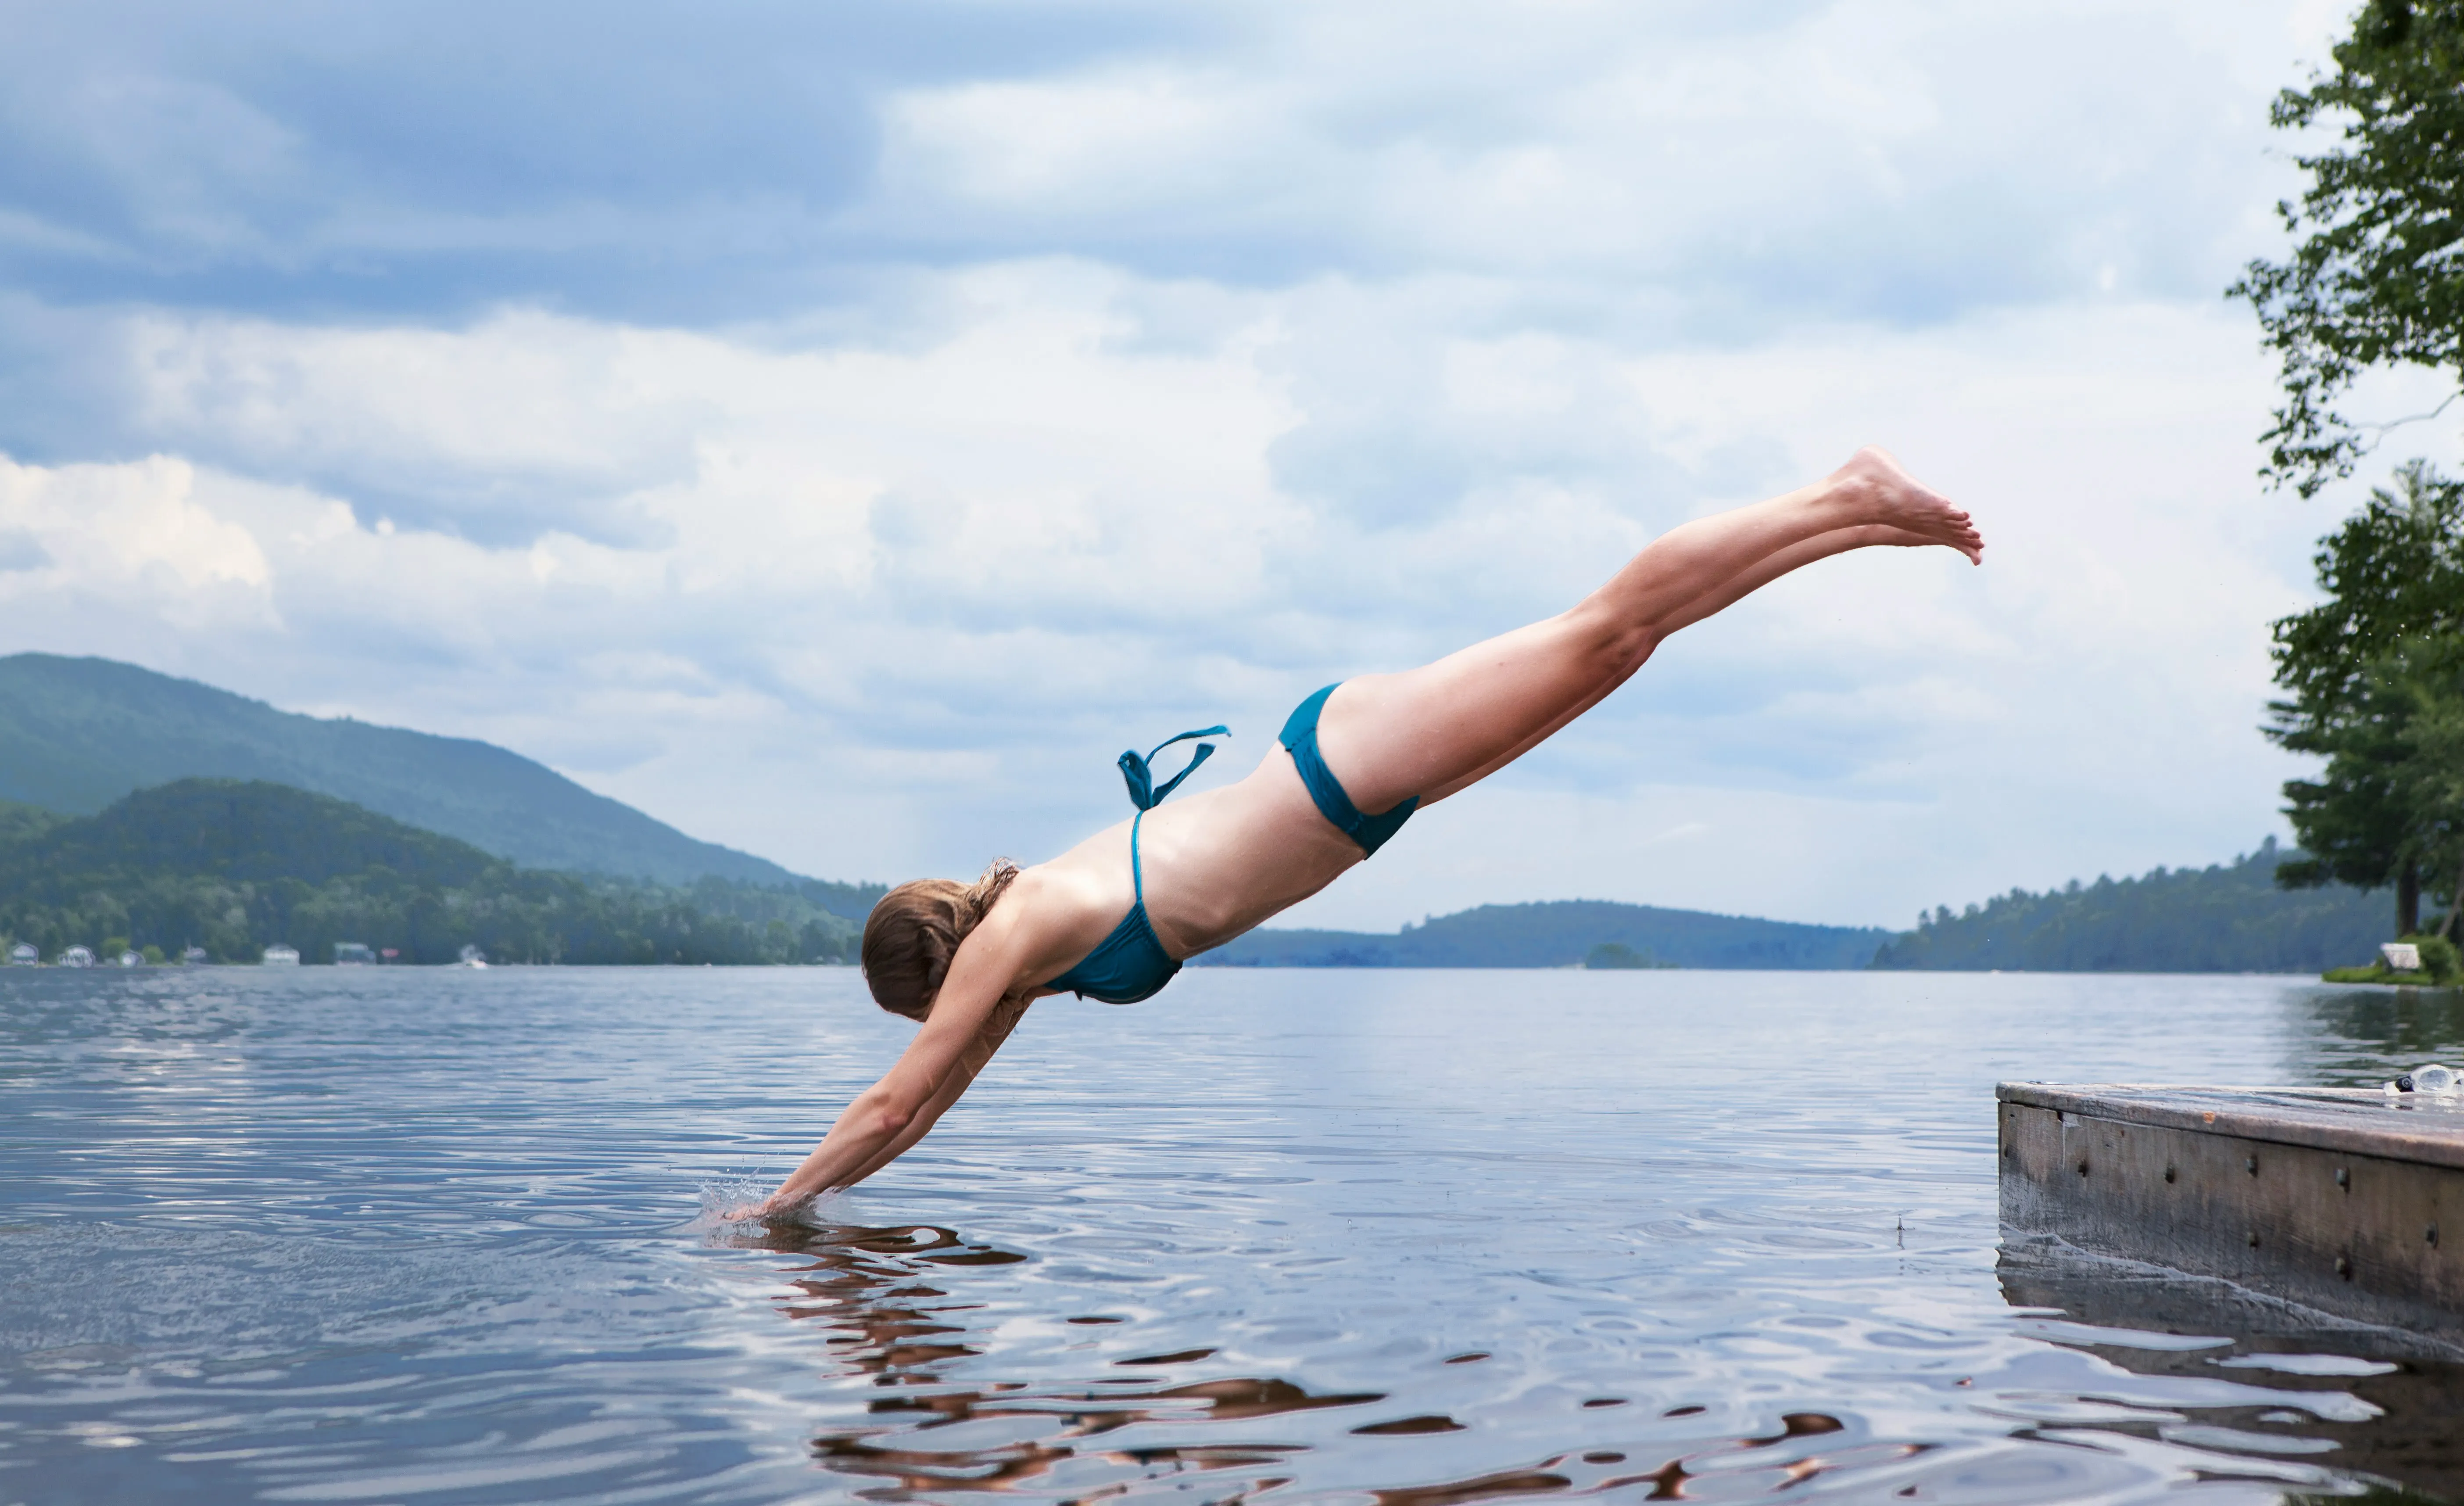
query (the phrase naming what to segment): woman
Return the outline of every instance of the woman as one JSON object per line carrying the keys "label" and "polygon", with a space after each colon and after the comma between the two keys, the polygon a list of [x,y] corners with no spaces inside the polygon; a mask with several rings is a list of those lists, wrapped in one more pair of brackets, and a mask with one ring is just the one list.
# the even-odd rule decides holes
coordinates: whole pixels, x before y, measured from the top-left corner
{"label": "woman", "polygon": [[867,982],[881,1007],[922,1022],[916,1037],[889,1073],[849,1105],[819,1146],[753,1214],[773,1214],[871,1175],[921,1138],[981,1071],[1034,1000],[1066,990],[1123,1004],[1151,996],[1192,955],[1219,945],[1317,892],[1375,851],[1408,817],[1504,767],[1608,695],[1641,666],[1663,638],[1809,562],[1862,546],[1945,545],[1981,564],[1982,540],[1963,511],[1910,479],[1885,453],[1867,448],[1823,481],[1771,500],[1682,525],[1654,541],[1600,588],[1564,614],[1494,638],[1414,671],[1345,680],[1304,700],[1258,768],[1239,783],[1159,807],[1180,776],[1155,791],[1143,759],[1122,756],[1138,815],[1025,871],[1000,862],[973,886],[929,879],[892,889],[869,916],[862,948]]}

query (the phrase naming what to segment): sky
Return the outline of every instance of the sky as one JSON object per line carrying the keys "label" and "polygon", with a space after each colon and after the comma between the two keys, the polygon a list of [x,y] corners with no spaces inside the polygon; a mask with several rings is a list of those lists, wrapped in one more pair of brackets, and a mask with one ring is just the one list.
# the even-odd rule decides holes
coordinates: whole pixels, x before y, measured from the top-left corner
{"label": "sky", "polygon": [[[2284,250],[2273,205],[2300,185],[2266,106],[2320,61],[2350,8],[2313,0],[1664,3],[1065,3],[64,6],[0,2],[0,651],[108,655],[306,711],[491,740],[698,835],[825,877],[885,881],[1047,856],[1128,813],[1114,755],[1218,720],[1235,736],[1192,787],[1240,776],[1307,693],[1349,675],[1407,667],[1567,607],[1664,528],[1816,479],[1870,441],[1974,513],[1990,543],[1981,570],[1943,551],[1867,551],[1826,562],[1670,640],[1630,686],[1513,768],[1440,808],[1287,922],[1384,929],[1475,904],[1587,897],[1889,927],[2015,887],[2224,860],[2283,831],[2277,787],[2302,765],[2263,742],[2269,622],[2313,600],[2309,554],[2371,477],[2306,502],[2256,477],[2275,379],[2249,309],[2222,296],[2245,261]],[[2356,407],[2394,415],[2437,395],[2388,380]],[[2450,455],[2454,435],[2415,428],[2402,452]]]}

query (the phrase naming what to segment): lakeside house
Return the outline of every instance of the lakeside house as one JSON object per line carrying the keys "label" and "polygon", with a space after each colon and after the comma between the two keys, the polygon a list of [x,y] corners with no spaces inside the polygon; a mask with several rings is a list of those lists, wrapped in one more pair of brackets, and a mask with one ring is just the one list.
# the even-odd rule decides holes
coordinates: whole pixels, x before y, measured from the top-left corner
{"label": "lakeside house", "polygon": [[57,960],[57,965],[75,968],[84,968],[93,966],[95,963],[94,953],[83,945],[72,945],[63,951]]}
{"label": "lakeside house", "polygon": [[338,965],[374,965],[378,960],[375,951],[365,944],[354,942],[334,942],[333,947],[333,963]]}
{"label": "lakeside house", "polygon": [[263,966],[295,966],[299,964],[300,959],[297,950],[281,943],[275,943],[264,949],[261,960]]}
{"label": "lakeside house", "polygon": [[8,960],[11,965],[23,966],[36,966],[40,964],[40,953],[33,943],[20,941],[11,947]]}

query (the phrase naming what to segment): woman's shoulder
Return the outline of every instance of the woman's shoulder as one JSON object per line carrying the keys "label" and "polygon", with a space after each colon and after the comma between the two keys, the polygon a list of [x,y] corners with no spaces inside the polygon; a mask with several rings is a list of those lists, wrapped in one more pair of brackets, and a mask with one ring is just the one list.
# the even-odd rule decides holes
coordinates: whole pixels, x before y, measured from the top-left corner
{"label": "woman's shoulder", "polygon": [[1054,859],[1021,869],[1004,897],[1004,901],[1015,899],[1020,919],[1056,919],[1082,910],[1102,908],[1110,899],[1102,872],[1095,864],[1075,860],[1076,850]]}

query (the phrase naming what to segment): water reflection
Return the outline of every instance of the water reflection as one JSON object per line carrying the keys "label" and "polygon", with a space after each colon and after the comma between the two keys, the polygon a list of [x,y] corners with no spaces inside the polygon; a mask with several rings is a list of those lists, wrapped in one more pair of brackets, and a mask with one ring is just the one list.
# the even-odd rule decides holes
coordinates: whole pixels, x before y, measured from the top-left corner
{"label": "water reflection", "polygon": [[[875,1400],[867,1407],[883,1425],[823,1434],[810,1445],[817,1459],[837,1473],[878,1478],[904,1490],[1005,1491],[1044,1478],[1074,1461],[1109,1465],[1145,1479],[1178,1472],[1267,1467],[1306,1447],[1273,1441],[1091,1449],[1087,1442],[1142,1423],[1225,1423],[1378,1402],[1383,1393],[1314,1394],[1278,1378],[1235,1378],[1159,1385],[1141,1379],[1103,1377],[1073,1387],[1031,1387],[1022,1383],[943,1388],[935,1368],[982,1351],[961,1340],[968,1325],[949,1319],[976,1308],[916,1278],[919,1265],[978,1266],[1018,1263],[1025,1256],[962,1241],[954,1230],[926,1226],[781,1228],[760,1236],[761,1247],[810,1258],[792,1274],[790,1283],[814,1300],[783,1308],[790,1318],[816,1321],[834,1331],[828,1341],[835,1363],[882,1386],[932,1388]],[[1114,1361],[1117,1366],[1165,1366],[1205,1360],[1208,1348]],[[1287,1483],[1288,1478],[1263,1473],[1242,1487],[1257,1491]],[[1084,1314],[1066,1320],[1078,1325],[1117,1324],[1118,1318]],[[967,1429],[967,1439],[938,1439],[944,1429]],[[1008,1435],[987,1443],[974,1437],[989,1429]]]}
{"label": "water reflection", "polygon": [[2094,1356],[2135,1376],[2178,1386],[2172,1416],[2155,1412],[2136,1421],[2103,1419],[2101,1430],[2124,1429],[2167,1442],[2243,1454],[2299,1458],[2397,1483],[2422,1495],[2380,1494],[2380,1499],[2464,1499],[2464,1365],[2413,1334],[2345,1321],[2222,1281],[2079,1253],[2061,1243],[2007,1232],[1997,1271],[2006,1298],[2016,1308],[2061,1315],[2074,1321],[2040,1330],[2041,1336]]}
{"label": "water reflection", "polygon": [[[1085,1362],[1070,1384],[960,1378],[997,1350],[998,1321],[965,1293],[963,1268],[1020,1264],[1028,1258],[934,1226],[772,1228],[750,1242],[797,1261],[783,1273],[801,1298],[781,1307],[789,1318],[824,1328],[830,1368],[879,1388],[861,1421],[810,1438],[810,1457],[873,1500],[949,1499],[997,1491],[1075,1501],[1114,1497],[1150,1483],[1204,1474],[1208,1500],[1234,1501],[1285,1486],[1311,1487],[1307,1464],[1343,1437],[1401,1440],[1463,1432],[1479,1422],[1444,1412],[1360,1418],[1388,1392],[1318,1390],[1288,1377],[1118,1374],[1200,1365],[1218,1352],[1210,1346]],[[2082,1256],[2056,1244],[2007,1239],[1996,1273],[2029,1337],[2092,1359],[2108,1383],[2042,1389],[2005,1376],[1973,1389],[1975,1409],[2004,1419],[2013,1441],[2109,1452],[2133,1441],[2207,1458],[2189,1479],[2299,1491],[2334,1479],[2387,1502],[2464,1498],[2464,1364],[2428,1353],[2413,1336],[2339,1321],[2219,1282]],[[1388,1481],[1360,1482],[1359,1495],[1383,1506],[1440,1506],[1515,1497],[1624,1492],[1629,1499],[1727,1497],[1803,1490],[1820,1479],[1868,1496],[1925,1496],[1964,1478],[1959,1440],[1879,1437],[1857,1418],[1812,1410],[1784,1413],[1768,1431],[1720,1432],[1706,1406],[1690,1404],[1638,1413],[1630,1440],[1595,1436],[1505,1468],[1428,1481],[1409,1451],[1398,1452]],[[1580,1415],[1607,1420],[1632,1409],[1627,1396],[1591,1396],[1576,1405]],[[1068,1327],[1115,1330],[1134,1320],[1093,1312],[1060,1318]],[[1991,1470],[1970,1483],[1998,1482],[1982,1498],[2019,1498]],[[1491,1357],[1477,1349],[1445,1357],[1439,1365],[1476,1364]]]}
{"label": "water reflection", "polygon": [[[1095,1376],[1063,1387],[1015,1383],[950,1384],[940,1372],[986,1352],[965,1316],[981,1308],[923,1278],[925,1266],[1016,1264],[1026,1256],[965,1241],[954,1230],[934,1227],[779,1226],[746,1242],[806,1262],[788,1269],[789,1283],[808,1298],[781,1309],[789,1318],[822,1324],[834,1366],[899,1392],[870,1401],[865,1425],[824,1432],[810,1441],[813,1457],[829,1471],[872,1481],[864,1497],[905,1500],[914,1493],[1012,1492],[1036,1485],[1077,1501],[1119,1494],[1133,1485],[1196,1473],[1210,1474],[1209,1499],[1226,1501],[1294,1483],[1293,1464],[1315,1446],[1299,1438],[1196,1437],[1230,1425],[1365,1406],[1386,1400],[1386,1392],[1315,1392],[1287,1378],[1228,1376],[1163,1384],[1141,1377]],[[1438,1506],[1528,1495],[1631,1490],[1643,1499],[1689,1499],[1707,1482],[1723,1496],[1787,1490],[1827,1474],[1894,1465],[1929,1452],[1932,1444],[1861,1439],[1824,1449],[1807,1445],[1847,1432],[1848,1424],[1824,1412],[1783,1413],[1776,1429],[1760,1435],[1702,1437],[1628,1448],[1571,1447],[1517,1468],[1431,1483],[1397,1484],[1366,1492],[1380,1506]],[[1348,1435],[1383,1439],[1463,1431],[1465,1425],[1445,1414],[1419,1414],[1350,1426]],[[1213,1356],[1212,1347],[1111,1361],[1109,1368],[1185,1365]],[[1706,1415],[1706,1406],[1687,1404],[1658,1414],[1660,1426]],[[1068,1325],[1114,1325],[1124,1320],[1105,1314],[1067,1317]],[[1580,1405],[1587,1412],[1628,1405],[1624,1397],[1593,1397]],[[1441,1362],[1460,1365],[1490,1358],[1475,1350]],[[1143,1428],[1135,1440],[1111,1435]]]}
{"label": "water reflection", "polygon": [[2295,1052],[2283,1080],[2292,1086],[2375,1087],[2399,1073],[2435,1058],[2454,1064],[2464,1056],[2464,989],[2320,986],[2295,991],[2294,1004],[2304,1027],[2294,1038]]}

